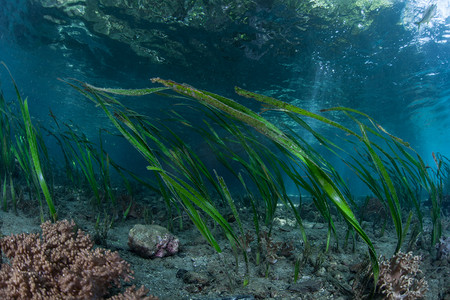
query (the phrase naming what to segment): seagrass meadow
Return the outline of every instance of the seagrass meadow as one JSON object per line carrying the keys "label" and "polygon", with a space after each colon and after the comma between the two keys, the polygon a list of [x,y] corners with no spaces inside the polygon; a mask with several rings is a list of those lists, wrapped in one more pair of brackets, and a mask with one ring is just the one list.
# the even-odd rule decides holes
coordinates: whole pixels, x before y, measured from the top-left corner
{"label": "seagrass meadow", "polygon": [[[73,79],[61,80],[81,94],[105,115],[114,128],[99,128],[98,140],[91,141],[73,125],[51,114],[54,124],[48,128],[31,119],[28,103],[11,77],[17,97],[10,101],[1,96],[2,151],[1,156],[2,220],[40,216],[36,221],[71,219],[91,233],[97,245],[115,249],[131,260],[131,268],[137,268],[136,279],[161,298],[222,297],[229,295],[246,295],[242,299],[289,297],[333,296],[359,298],[405,295],[411,299],[423,297],[429,293],[441,293],[446,279],[435,280],[429,275],[447,273],[448,243],[444,236],[448,226],[448,193],[450,161],[438,153],[431,154],[436,165],[426,165],[421,157],[408,143],[386,131],[378,122],[362,112],[346,107],[327,108],[315,113],[277,99],[235,87],[236,95],[260,103],[260,109],[255,111],[232,99],[184,84],[158,78],[151,81],[159,86],[141,89],[119,89],[101,88]],[[137,223],[164,225],[181,239],[181,251],[174,256],[147,263],[129,251],[126,245],[126,229]],[[119,137],[130,144],[132,155],[143,157],[147,174],[138,174],[115,162],[104,148],[103,141],[107,135]],[[173,101],[176,105],[162,117],[152,118],[126,107],[118,97],[135,101]],[[352,188],[332,163],[340,159],[368,190],[366,197],[352,194]],[[289,118],[304,132],[297,134],[291,126],[277,126],[264,116],[271,114],[270,120],[281,116]],[[330,127],[335,136],[325,136],[310,125],[312,120]],[[198,150],[197,143],[202,143],[214,157],[214,164]],[[308,135],[320,143],[320,150],[310,145]],[[287,192],[287,185],[294,185],[298,192],[296,196]],[[174,297],[172,285],[183,286]],[[405,282],[393,281],[396,271]],[[143,275],[148,267],[151,271],[152,280]],[[55,145],[50,152],[47,146],[50,140]],[[170,280],[164,286],[159,280]]]}
{"label": "seagrass meadow", "polygon": [[139,299],[248,300],[271,299],[450,299],[450,10],[447,0],[239,0],[139,1],[117,0],[0,0],[0,299]]}

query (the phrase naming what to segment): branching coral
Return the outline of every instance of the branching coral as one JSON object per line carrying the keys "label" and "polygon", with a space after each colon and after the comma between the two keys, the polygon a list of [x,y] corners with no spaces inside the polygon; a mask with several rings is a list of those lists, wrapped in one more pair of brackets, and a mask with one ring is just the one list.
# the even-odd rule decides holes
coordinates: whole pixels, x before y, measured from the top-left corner
{"label": "branching coral", "polygon": [[[130,265],[121,259],[118,253],[99,248],[93,249],[93,243],[88,235],[81,230],[77,230],[73,221],[70,223],[65,220],[53,224],[49,222],[41,224],[42,234],[21,234],[4,237],[0,241],[0,248],[6,259],[1,266],[0,275],[0,299],[99,299],[108,294],[108,290],[114,286],[120,287],[121,280],[128,282],[132,279]],[[127,295],[134,294],[134,299],[157,299],[145,296],[143,289],[136,291],[127,290]]]}
{"label": "branching coral", "polygon": [[386,297],[386,299],[400,299],[409,300],[423,298],[427,290],[427,283],[423,278],[419,278],[419,276],[422,272],[419,268],[421,257],[419,256],[413,256],[412,252],[406,253],[399,252],[389,260],[385,259],[380,264],[380,273],[378,285],[380,290]]}

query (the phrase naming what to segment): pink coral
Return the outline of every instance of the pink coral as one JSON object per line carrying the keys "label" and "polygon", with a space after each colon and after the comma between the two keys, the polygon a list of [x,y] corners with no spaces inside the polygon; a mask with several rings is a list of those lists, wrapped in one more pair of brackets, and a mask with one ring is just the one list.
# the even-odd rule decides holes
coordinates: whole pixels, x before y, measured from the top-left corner
{"label": "pink coral", "polygon": [[179,240],[176,238],[172,236],[168,236],[163,239],[156,245],[157,251],[154,255],[156,257],[160,257],[160,258],[178,253],[179,244]]}
{"label": "pink coral", "polygon": [[[89,236],[80,230],[75,230],[75,223],[64,220],[53,224],[49,222],[41,224],[42,234],[23,234],[7,236],[0,240],[0,249],[8,259],[1,265],[0,276],[0,299],[99,299],[104,297],[112,286],[120,286],[121,280],[130,282],[132,272],[128,263],[121,259],[117,252],[112,252],[101,248],[93,249],[93,244]],[[134,299],[156,299],[142,296]],[[139,296],[144,292],[141,288]]]}
{"label": "pink coral", "polygon": [[380,272],[378,284],[380,290],[386,297],[386,299],[400,299],[409,300],[423,298],[427,290],[427,282],[419,276],[422,273],[419,267],[421,256],[413,256],[413,252],[405,253],[399,252],[389,260],[386,259],[380,262]]}

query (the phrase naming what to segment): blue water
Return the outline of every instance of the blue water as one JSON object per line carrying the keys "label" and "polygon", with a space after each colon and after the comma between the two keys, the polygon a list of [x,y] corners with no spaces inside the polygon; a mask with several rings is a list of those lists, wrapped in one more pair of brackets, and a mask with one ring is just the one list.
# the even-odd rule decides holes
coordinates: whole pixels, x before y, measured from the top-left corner
{"label": "blue water", "polygon": [[[356,31],[338,22],[310,19],[304,28],[292,26],[300,21],[285,7],[276,5],[249,12],[248,22],[236,23],[217,31],[209,31],[184,24],[137,24],[141,26],[160,28],[173,34],[166,38],[179,42],[181,55],[189,64],[177,60],[157,63],[137,55],[127,46],[91,31],[88,24],[74,17],[66,20],[72,25],[60,26],[42,20],[47,11],[25,1],[1,0],[0,5],[0,60],[6,62],[24,96],[28,97],[33,117],[44,126],[53,126],[49,111],[60,119],[73,122],[90,138],[95,139],[100,128],[112,128],[104,114],[58,78],[75,78],[98,86],[128,88],[151,87],[150,78],[159,77],[186,83],[236,99],[255,109],[259,109],[255,103],[236,97],[232,89],[237,85],[253,91],[267,94],[315,112],[321,109],[337,106],[345,106],[357,109],[369,114],[393,134],[409,142],[431,164],[431,152],[439,152],[450,157],[450,3],[439,0],[437,14],[419,29],[413,22],[419,20],[428,3],[423,1],[395,1],[393,5],[370,15],[373,21],[367,30]],[[143,162],[128,145],[119,139],[112,139],[105,145],[121,163],[138,168]],[[128,103],[141,113],[156,116],[171,107],[171,103],[138,98]],[[253,37],[252,41],[235,45],[226,38],[236,32],[249,32]],[[8,97],[14,97],[7,74],[3,68],[1,74],[2,87]],[[284,32],[263,30],[257,25],[271,22],[280,28],[286,28]],[[206,51],[197,51],[191,41],[200,40]],[[161,38],[158,47],[164,48],[165,39]]]}

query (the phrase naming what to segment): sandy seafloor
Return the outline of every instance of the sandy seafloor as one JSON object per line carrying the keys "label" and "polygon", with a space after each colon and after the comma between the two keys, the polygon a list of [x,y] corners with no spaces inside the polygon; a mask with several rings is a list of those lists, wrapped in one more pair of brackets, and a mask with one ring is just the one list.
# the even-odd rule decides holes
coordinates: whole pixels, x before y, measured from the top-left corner
{"label": "sandy seafloor", "polygon": [[[362,276],[357,273],[359,265],[367,259],[367,247],[359,238],[353,251],[351,244],[344,248],[344,242],[347,225],[341,218],[334,218],[340,246],[337,250],[334,238],[329,253],[323,254],[328,228],[316,209],[310,204],[305,204],[301,212],[308,238],[312,246],[312,252],[301,265],[299,279],[294,283],[294,265],[298,256],[303,257],[303,243],[300,232],[291,213],[280,206],[277,211],[271,238],[274,243],[285,242],[295,248],[286,250],[266,272],[266,263],[255,264],[256,246],[256,239],[250,243],[249,259],[250,281],[244,288],[243,279],[245,264],[241,254],[238,267],[232,250],[218,226],[213,231],[223,250],[221,254],[216,253],[187,218],[183,216],[183,230],[176,228],[174,233],[180,240],[180,250],[178,254],[170,257],[151,259],[144,259],[129,251],[127,243],[129,230],[136,224],[145,224],[138,207],[125,221],[116,221],[108,233],[107,248],[118,251],[121,257],[130,263],[135,279],[130,283],[138,286],[145,285],[153,294],[161,299],[355,299],[354,288],[356,281]],[[429,239],[431,228],[430,220],[426,217],[422,241],[413,244],[412,250],[414,254],[422,256],[421,268],[428,283],[428,291],[425,299],[450,299],[450,267],[447,261],[436,261],[435,252],[422,249]],[[57,198],[56,203],[60,219],[73,219],[81,229],[93,235],[97,214],[87,198],[79,194],[67,195]],[[36,203],[19,203],[18,213],[0,211],[0,231],[3,235],[40,231],[39,210]],[[373,220],[367,220],[362,223],[373,242],[379,255],[390,257],[395,249],[396,240],[394,226],[390,223],[385,231],[384,235],[380,236],[381,224],[374,223],[379,216],[375,216]],[[153,201],[151,223],[167,226],[164,202],[149,195],[141,197],[142,202]],[[240,216],[250,236],[255,235],[251,211],[240,209]],[[449,236],[450,222],[448,215],[443,217],[443,236]],[[404,252],[409,240],[408,236],[402,249]],[[268,231],[263,225],[260,231]]]}

